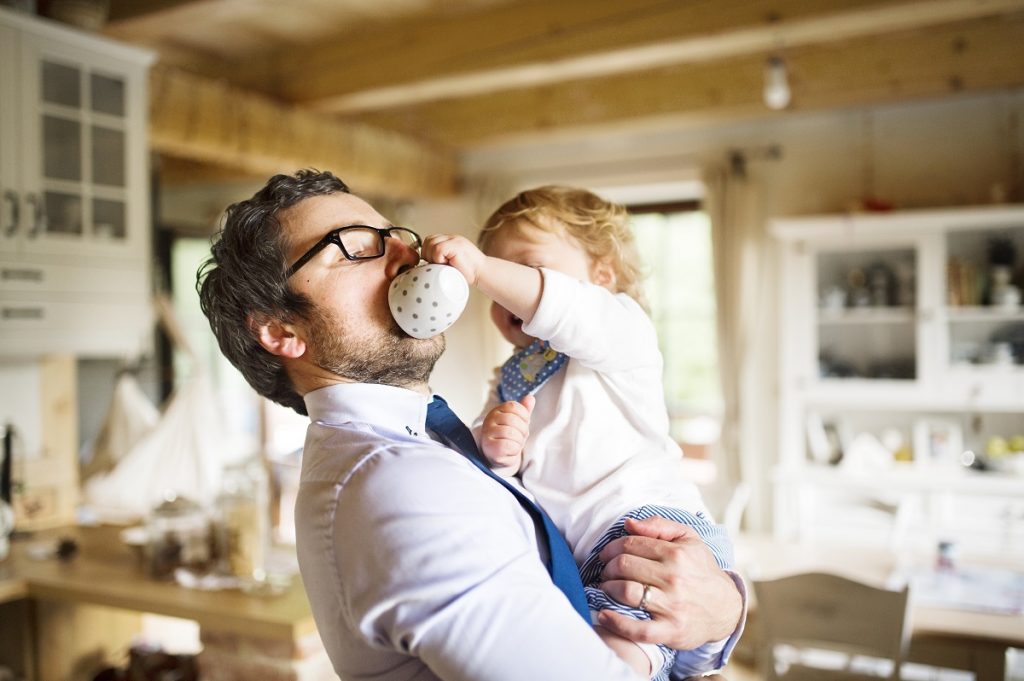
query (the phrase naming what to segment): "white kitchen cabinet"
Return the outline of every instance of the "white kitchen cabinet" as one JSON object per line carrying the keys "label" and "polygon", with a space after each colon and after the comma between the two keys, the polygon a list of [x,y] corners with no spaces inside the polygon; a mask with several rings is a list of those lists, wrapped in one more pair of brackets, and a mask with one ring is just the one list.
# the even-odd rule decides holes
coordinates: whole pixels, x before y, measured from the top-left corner
{"label": "white kitchen cabinet", "polygon": [[0,355],[37,355],[54,352],[106,356],[137,354],[146,343],[151,325],[149,182],[146,139],[147,73],[152,54],[16,12],[0,10],[0,311]]}
{"label": "white kitchen cabinet", "polygon": [[[992,206],[863,215],[817,216],[773,220],[771,231],[781,243],[779,458],[774,484],[776,533],[784,537],[836,537],[869,543],[954,540],[981,551],[1024,551],[1024,468],[1014,456],[992,458],[993,470],[981,472],[964,467],[963,462],[986,452],[995,437],[1024,436],[1024,308],[1010,296],[994,295],[990,253],[998,241],[1004,252],[1017,252],[1011,271],[1017,287],[1024,283],[1024,206]],[[843,461],[830,463],[841,450]]]}

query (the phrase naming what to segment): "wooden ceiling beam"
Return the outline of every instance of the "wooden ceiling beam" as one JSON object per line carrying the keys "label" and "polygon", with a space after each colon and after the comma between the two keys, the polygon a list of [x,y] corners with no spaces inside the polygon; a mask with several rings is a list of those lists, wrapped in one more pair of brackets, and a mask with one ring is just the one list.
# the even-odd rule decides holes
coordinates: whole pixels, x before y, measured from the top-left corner
{"label": "wooden ceiling beam", "polygon": [[269,85],[281,98],[336,112],[375,110],[447,98],[467,97],[517,88],[538,87],[587,78],[617,75],[687,63],[695,63],[944,24],[1024,10],[1024,0],[817,0],[721,0],[696,3],[655,0],[559,0],[533,0],[497,6],[489,11],[397,22],[387,28],[347,34],[293,53],[272,55],[252,63],[254,73],[271,74]]}
{"label": "wooden ceiling beam", "polygon": [[197,161],[175,156],[160,155],[158,161],[154,164],[157,169],[161,186],[213,185],[263,181],[267,179],[267,173],[248,172],[236,166],[230,167],[207,161]]}
{"label": "wooden ceiling beam", "polygon": [[[664,122],[704,125],[771,114],[762,101],[764,56],[747,56],[729,60],[654,69],[646,72],[612,76],[426,104],[361,116],[361,120],[390,128],[423,130],[448,144],[462,147],[551,133],[570,128],[604,127],[622,122],[635,126]],[[791,111],[819,110],[951,95],[953,93],[1024,87],[1024,14],[923,31],[910,31],[874,38],[785,50],[793,96]]]}
{"label": "wooden ceiling beam", "polygon": [[453,154],[437,145],[426,144],[402,133],[384,130],[362,122],[344,122],[323,114],[303,110],[219,81],[160,66],[150,72],[150,145],[153,150],[171,156],[236,168],[247,174],[270,174],[310,167],[333,170],[359,193],[393,197],[446,196],[456,192],[456,162]]}
{"label": "wooden ceiling beam", "polygon": [[151,20],[158,15],[162,15],[173,10],[179,10],[187,7],[200,9],[209,7],[216,3],[223,3],[225,0],[110,0],[108,23],[113,24],[143,19]]}

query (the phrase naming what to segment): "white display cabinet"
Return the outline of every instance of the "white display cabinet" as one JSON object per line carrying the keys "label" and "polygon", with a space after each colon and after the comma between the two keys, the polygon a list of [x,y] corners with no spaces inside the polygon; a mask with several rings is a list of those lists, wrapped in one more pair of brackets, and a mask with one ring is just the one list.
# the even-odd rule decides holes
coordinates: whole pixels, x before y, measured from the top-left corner
{"label": "white display cabinet", "polygon": [[770,228],[781,244],[779,463],[775,476],[775,529],[782,538],[826,537],[865,543],[957,541],[978,551],[1024,551],[1024,457],[1005,453],[1024,448],[1024,313],[1019,294],[1024,281],[1024,205],[775,219]]}
{"label": "white display cabinet", "polygon": [[0,355],[32,355],[61,352],[82,355],[133,355],[146,344],[151,324],[149,181],[146,138],[148,70],[153,54],[23,14],[0,9],[0,289]]}

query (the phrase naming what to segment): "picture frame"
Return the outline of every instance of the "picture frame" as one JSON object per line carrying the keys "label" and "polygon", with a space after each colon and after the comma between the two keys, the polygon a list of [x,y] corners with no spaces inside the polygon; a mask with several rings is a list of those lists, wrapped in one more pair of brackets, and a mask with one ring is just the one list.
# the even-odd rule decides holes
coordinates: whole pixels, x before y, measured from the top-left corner
{"label": "picture frame", "polygon": [[914,425],[913,438],[913,459],[915,464],[926,467],[931,466],[952,466],[957,465],[963,452],[963,437],[961,425],[954,420],[937,418],[923,418],[917,420]]}

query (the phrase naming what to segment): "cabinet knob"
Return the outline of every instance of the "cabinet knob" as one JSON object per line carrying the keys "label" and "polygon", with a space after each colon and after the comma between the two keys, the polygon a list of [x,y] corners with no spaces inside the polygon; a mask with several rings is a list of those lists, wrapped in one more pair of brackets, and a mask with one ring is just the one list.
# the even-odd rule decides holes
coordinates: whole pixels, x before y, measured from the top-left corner
{"label": "cabinet knob", "polygon": [[4,202],[9,202],[10,208],[8,215],[9,217],[9,223],[3,229],[4,235],[8,237],[14,236],[19,226],[20,220],[20,205],[17,194],[12,190],[8,190],[4,192],[3,198]]}

